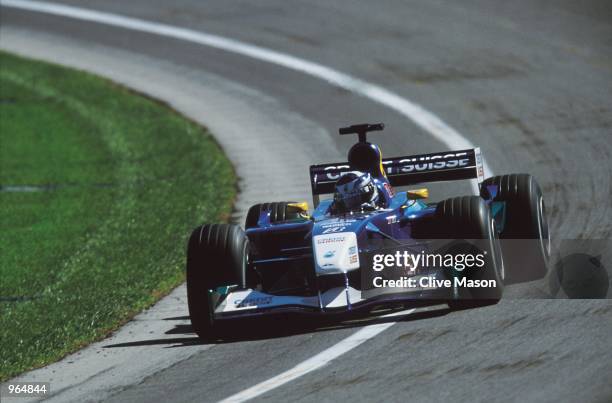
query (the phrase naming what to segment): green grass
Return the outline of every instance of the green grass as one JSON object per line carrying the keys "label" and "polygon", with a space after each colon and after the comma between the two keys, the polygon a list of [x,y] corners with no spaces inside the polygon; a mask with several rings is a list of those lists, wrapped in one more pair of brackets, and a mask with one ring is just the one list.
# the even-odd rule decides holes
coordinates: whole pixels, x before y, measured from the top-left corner
{"label": "green grass", "polygon": [[[4,187],[0,193],[0,381],[29,369],[52,362],[94,340],[101,338],[183,281],[186,240],[192,228],[200,223],[220,221],[228,218],[235,193],[235,177],[230,163],[207,131],[160,104],[100,78],[81,72],[0,53],[0,184]],[[37,191],[7,191],[7,186],[34,186]]]}

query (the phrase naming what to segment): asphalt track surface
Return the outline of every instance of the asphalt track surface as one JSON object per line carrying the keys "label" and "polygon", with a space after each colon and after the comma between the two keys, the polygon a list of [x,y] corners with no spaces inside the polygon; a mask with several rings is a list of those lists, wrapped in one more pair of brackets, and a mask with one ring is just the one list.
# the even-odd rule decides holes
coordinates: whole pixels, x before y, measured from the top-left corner
{"label": "asphalt track surface", "polygon": [[[508,3],[483,1],[373,2],[218,2],[104,1],[71,1],[65,3],[212,33],[301,57],[380,85],[425,107],[481,148],[494,173],[530,172],[540,180],[547,200],[552,235],[556,238],[610,239],[612,226],[612,102],[612,8],[607,2],[525,1]],[[358,401],[406,400],[549,401],[609,401],[612,397],[612,303],[608,300],[533,299],[547,295],[545,283],[508,286],[508,298],[492,307],[456,312],[439,309],[383,320],[397,323],[318,369],[257,397],[262,400],[325,401],[347,399]],[[306,165],[341,158],[353,140],[337,136],[335,130],[346,123],[382,121],[388,126],[384,133],[374,135],[387,156],[440,150],[448,147],[395,111],[315,78],[268,63],[187,42],[98,24],[2,7],[2,33],[16,42],[42,38],[86,54],[107,55],[105,67],[118,76],[123,65],[158,69],[150,79],[151,94],[163,97],[160,80],[179,85],[190,80],[195,88],[217,85],[218,106],[198,111],[176,99],[165,99],[178,109],[235,135],[220,140],[243,178],[241,185],[250,198],[267,196],[275,200],[307,193]],[[283,321],[246,326],[237,338],[214,344],[198,345],[184,320],[173,327],[170,315],[168,335],[136,334],[137,343],[107,347],[128,355],[131,348],[165,347],[168,366],[141,358],[134,370],[143,374],[127,385],[106,383],[90,395],[70,394],[69,386],[55,400],[166,401],[214,401],[227,398],[289,369],[354,334],[361,325],[317,328]],[[249,170],[261,155],[269,155],[278,179],[272,185]],[[435,200],[471,191],[465,183],[431,187]],[[251,200],[242,198],[235,218],[240,219]],[[184,98],[193,100],[199,95],[193,91]]]}

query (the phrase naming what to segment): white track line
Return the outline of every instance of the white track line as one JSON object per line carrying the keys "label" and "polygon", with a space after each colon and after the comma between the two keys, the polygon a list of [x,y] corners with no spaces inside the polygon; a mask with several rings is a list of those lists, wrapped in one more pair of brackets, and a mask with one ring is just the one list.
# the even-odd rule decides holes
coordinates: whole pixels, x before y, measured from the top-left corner
{"label": "white track line", "polygon": [[[242,402],[252,399],[270,391],[319,368],[323,367],[331,361],[353,349],[377,335],[395,324],[395,322],[370,325],[364,327],[347,338],[290,369],[280,374],[224,399],[219,403]],[[414,309],[403,311],[404,316],[415,311]]]}
{"label": "white track line", "polygon": [[[0,5],[4,6],[88,21],[182,40],[223,50],[278,65],[321,79],[333,85],[367,98],[392,109],[409,119],[451,149],[464,149],[475,147],[471,142],[431,112],[419,105],[378,85],[356,78],[326,66],[273,50],[216,35],[155,22],[109,13],[70,6],[37,1],[17,0],[0,0]],[[474,192],[478,195],[478,188],[475,181],[471,181]],[[485,160],[484,165],[485,173],[492,174]]]}
{"label": "white track line", "polygon": [[[354,77],[323,65],[283,53],[212,34],[105,12],[45,2],[18,0],[0,0],[0,5],[10,7],[108,25],[177,39],[212,47],[274,64],[312,76],[386,106],[406,117],[451,149],[474,148],[473,144],[435,115],[422,107],[380,86]],[[392,326],[395,322],[371,325],[365,327],[328,349],[299,364],[290,370],[227,398],[224,402],[239,402],[253,398],[323,366],[332,360],[347,352]],[[473,191],[478,194],[478,185],[472,180]],[[484,163],[485,172],[492,173],[485,161]]]}

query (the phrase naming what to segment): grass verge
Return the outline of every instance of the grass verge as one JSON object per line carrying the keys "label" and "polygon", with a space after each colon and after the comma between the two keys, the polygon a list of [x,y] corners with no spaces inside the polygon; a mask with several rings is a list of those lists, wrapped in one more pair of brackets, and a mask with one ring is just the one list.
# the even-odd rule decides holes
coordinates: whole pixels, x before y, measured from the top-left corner
{"label": "grass verge", "polygon": [[214,222],[228,218],[235,193],[235,179],[232,167],[208,132],[163,105],[95,76],[45,63],[36,62],[0,52],[0,246],[0,381],[26,370],[50,363],[94,340],[101,338],[183,281],[186,238],[193,227],[202,222]]}

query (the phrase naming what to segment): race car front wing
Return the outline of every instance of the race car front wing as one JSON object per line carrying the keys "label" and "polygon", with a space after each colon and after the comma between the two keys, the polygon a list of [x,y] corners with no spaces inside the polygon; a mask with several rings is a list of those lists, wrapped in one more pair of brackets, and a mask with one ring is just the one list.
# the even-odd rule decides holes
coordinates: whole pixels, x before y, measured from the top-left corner
{"label": "race car front wing", "polygon": [[277,313],[298,313],[320,315],[327,315],[336,313],[347,313],[366,310],[386,304],[407,303],[414,303],[425,299],[432,300],[437,300],[449,297],[447,289],[433,288],[420,288],[379,290],[373,294],[367,294],[350,286],[333,288],[313,296],[274,295],[252,289],[239,289],[235,286],[221,287],[215,290],[209,290],[209,297],[214,307],[214,319],[227,319],[251,316],[259,316]]}

